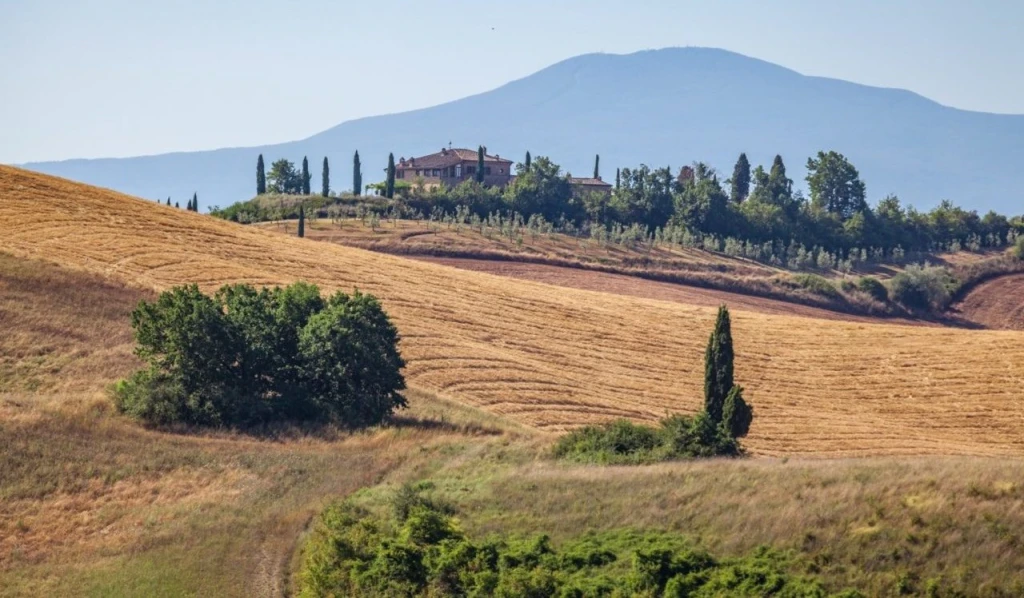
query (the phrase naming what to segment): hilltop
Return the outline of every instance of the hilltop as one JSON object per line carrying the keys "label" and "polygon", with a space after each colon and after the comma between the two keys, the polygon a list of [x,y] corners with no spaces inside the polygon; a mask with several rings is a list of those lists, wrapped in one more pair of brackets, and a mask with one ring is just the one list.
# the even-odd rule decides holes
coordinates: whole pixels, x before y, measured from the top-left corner
{"label": "hilltop", "polygon": [[971,209],[1016,213],[1020,204],[1005,190],[1016,188],[1015,167],[1024,157],[1018,140],[1024,135],[1024,116],[977,113],[947,107],[905,90],[876,88],[833,79],[807,76],[773,64],[723,50],[704,48],[671,48],[624,55],[590,54],[571,58],[489,92],[421,110],[352,120],[302,140],[282,144],[129,158],[32,163],[26,167],[150,198],[183,199],[198,191],[201,206],[226,205],[252,195],[257,154],[299,162],[307,154],[314,163],[329,156],[336,190],[351,187],[351,156],[358,148],[364,160],[364,184],[380,181],[388,152],[408,156],[433,152],[449,142],[473,148],[482,143],[501,155],[518,159],[527,151],[550,156],[574,173],[588,173],[595,153],[600,153],[607,168],[671,164],[674,168],[700,159],[727,173],[740,152],[746,152],[754,164],[769,164],[777,153],[796,166],[820,150],[840,150],[856,164],[869,184],[868,196],[873,202],[893,192],[922,209],[948,198]]}
{"label": "hilltop", "polygon": [[[232,280],[271,285],[307,279],[327,290],[358,288],[378,295],[399,327],[410,383],[541,430],[561,431],[588,422],[620,417],[649,422],[674,409],[692,413],[698,409],[703,349],[714,308],[555,287],[444,267],[245,227],[108,191],[4,166],[0,171],[0,252],[50,261],[154,290],[193,281],[208,290]],[[1020,429],[1021,405],[1013,400],[1018,364],[1024,360],[1024,337],[1014,332],[974,331],[832,321],[737,311],[734,320],[739,378],[758,411],[758,423],[746,443],[756,455],[971,454],[1020,454],[1024,449],[1024,432]],[[41,219],[39,205],[49,206]]]}

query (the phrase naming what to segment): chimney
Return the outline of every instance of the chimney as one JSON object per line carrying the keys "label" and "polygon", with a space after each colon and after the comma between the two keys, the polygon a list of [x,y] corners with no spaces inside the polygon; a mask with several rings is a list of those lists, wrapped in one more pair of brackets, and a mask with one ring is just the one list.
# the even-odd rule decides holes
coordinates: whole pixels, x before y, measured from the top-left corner
{"label": "chimney", "polygon": [[442,146],[441,153],[443,155],[447,155],[447,149],[443,147]]}

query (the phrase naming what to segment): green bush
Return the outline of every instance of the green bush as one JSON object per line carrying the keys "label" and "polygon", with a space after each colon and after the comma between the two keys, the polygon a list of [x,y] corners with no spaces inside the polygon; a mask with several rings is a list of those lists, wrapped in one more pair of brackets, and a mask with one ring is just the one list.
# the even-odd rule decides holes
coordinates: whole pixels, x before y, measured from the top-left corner
{"label": "green bush", "polygon": [[870,296],[877,301],[884,302],[888,301],[888,291],[884,284],[876,278],[867,276],[863,276],[857,281],[856,288]]}
{"label": "green bush", "polygon": [[894,301],[909,309],[923,311],[942,311],[947,307],[951,297],[949,288],[955,282],[945,268],[912,264],[902,272],[893,277],[890,283],[890,295]]}
{"label": "green bush", "polygon": [[546,534],[523,539],[494,537],[478,542],[466,536],[449,513],[417,506],[406,520],[374,514],[345,501],[328,507],[319,518],[303,550],[299,578],[299,596],[434,596],[499,597],[672,596],[827,596],[818,581],[792,573],[795,568],[789,554],[762,548],[747,557],[721,560],[690,545],[677,534],[628,530],[590,533],[554,548]]}
{"label": "green bush", "polygon": [[819,275],[813,274],[800,274],[793,277],[794,282],[800,287],[805,289],[813,293],[829,298],[839,298],[840,294],[833,283],[827,279]]}
{"label": "green bush", "polygon": [[1013,256],[1020,260],[1024,260],[1024,236],[1020,236],[1017,240],[1011,251]]}
{"label": "green bush", "polygon": [[375,298],[369,295],[338,293],[325,302],[316,286],[300,282],[283,289],[256,289],[247,285],[224,286],[212,297],[203,294],[196,285],[177,287],[161,294],[155,302],[141,302],[131,315],[138,353],[148,366],[113,387],[115,403],[122,412],[156,425],[174,424],[242,426],[284,421],[331,422],[352,427],[372,425],[386,420],[396,408],[405,407],[403,362],[397,350],[398,334]]}

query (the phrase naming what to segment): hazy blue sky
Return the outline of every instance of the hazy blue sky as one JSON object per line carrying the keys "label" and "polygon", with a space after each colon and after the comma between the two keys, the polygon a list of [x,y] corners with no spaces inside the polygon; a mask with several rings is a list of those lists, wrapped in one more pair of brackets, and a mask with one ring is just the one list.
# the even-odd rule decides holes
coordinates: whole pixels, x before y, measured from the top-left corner
{"label": "hazy blue sky", "polygon": [[720,47],[781,64],[801,72],[881,86],[907,88],[953,107],[1024,114],[1024,3],[1007,0],[956,2],[909,0],[814,1],[524,0],[512,2],[393,0],[364,1],[66,0],[0,0],[0,162],[129,155],[259,144],[299,139],[351,118],[422,107],[484,91],[574,55],[596,51],[623,53],[659,47],[692,45]]}

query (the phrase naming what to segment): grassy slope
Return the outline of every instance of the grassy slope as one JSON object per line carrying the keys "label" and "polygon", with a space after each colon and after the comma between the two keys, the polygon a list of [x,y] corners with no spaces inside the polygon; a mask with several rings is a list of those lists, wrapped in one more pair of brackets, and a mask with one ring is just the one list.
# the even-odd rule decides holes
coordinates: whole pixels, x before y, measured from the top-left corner
{"label": "grassy slope", "polygon": [[[0,249],[22,256],[36,256],[156,289],[194,280],[208,288],[233,280],[275,285],[305,278],[329,289],[358,287],[381,296],[404,338],[402,347],[412,383],[535,427],[556,430],[615,416],[651,421],[671,410],[695,411],[700,404],[703,346],[714,315],[711,309],[559,288],[462,271],[248,228],[102,190],[7,167],[0,167]],[[757,454],[873,455],[882,454],[1021,454],[1024,450],[1019,364],[1024,362],[1024,335],[1014,332],[984,332],[836,322],[739,312],[734,314],[738,379],[746,387],[758,417],[747,445]],[[41,219],[39,205],[54,209]]]}
{"label": "grassy slope", "polygon": [[403,414],[398,427],[349,437],[326,429],[309,434],[294,430],[283,441],[228,435],[183,435],[149,431],[113,414],[102,388],[138,365],[131,353],[131,334],[126,315],[138,299],[151,293],[92,275],[62,270],[46,263],[13,258],[0,253],[0,357],[0,595],[280,595],[300,530],[326,500],[374,483],[399,463],[429,458],[438,449],[501,430],[503,425],[422,392],[412,391],[413,410]]}

